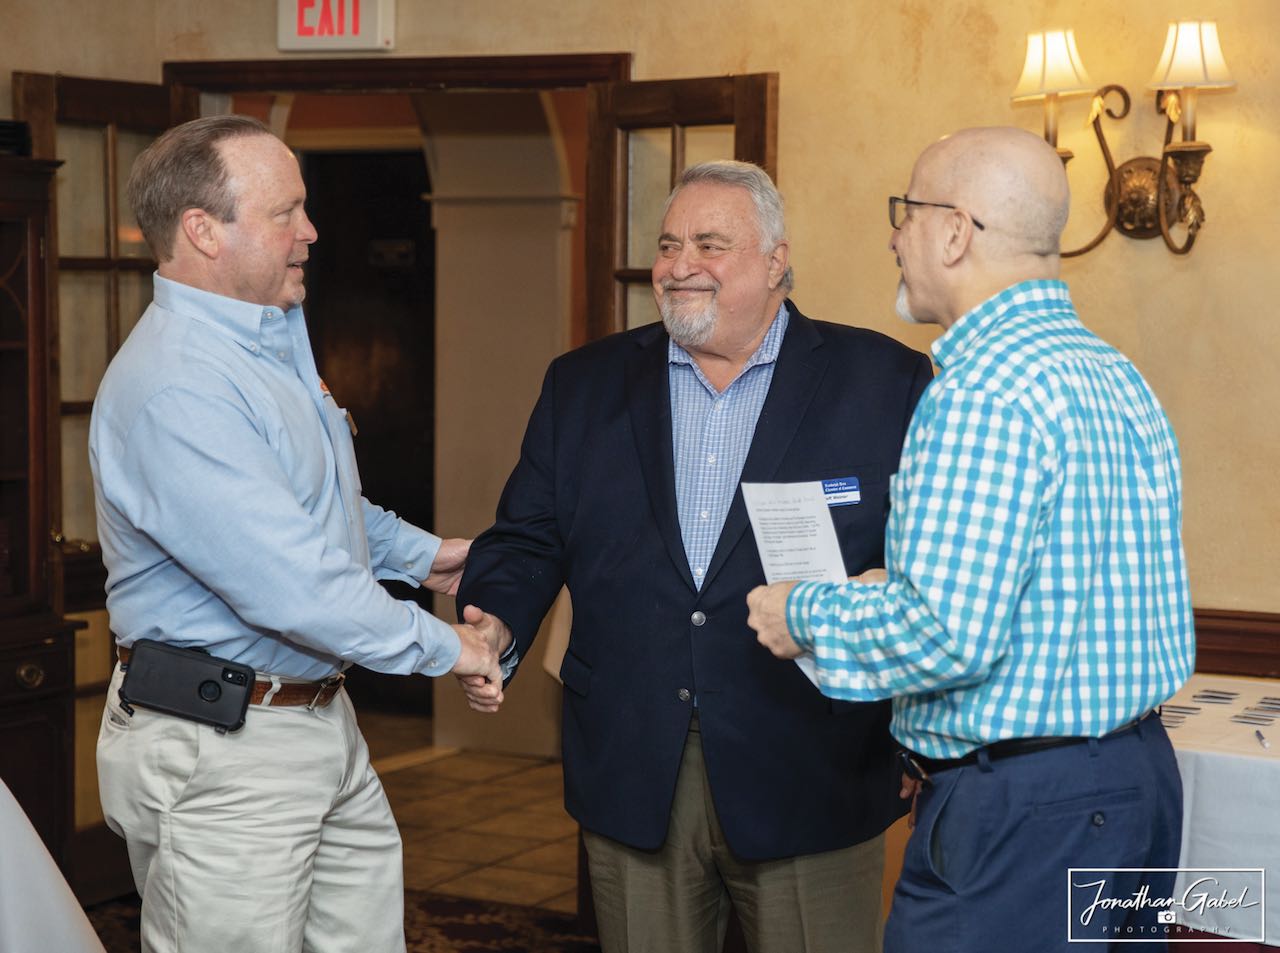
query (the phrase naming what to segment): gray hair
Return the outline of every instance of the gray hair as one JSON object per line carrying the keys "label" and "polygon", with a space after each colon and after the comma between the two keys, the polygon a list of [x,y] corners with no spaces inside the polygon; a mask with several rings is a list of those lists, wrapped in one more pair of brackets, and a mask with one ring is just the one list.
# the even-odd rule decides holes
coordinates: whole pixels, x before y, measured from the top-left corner
{"label": "gray hair", "polygon": [[[685,187],[699,183],[708,183],[743,188],[750,194],[756,213],[756,219],[761,238],[761,252],[769,253],[785,239],[784,201],[768,173],[756,164],[733,160],[717,160],[694,165],[684,170],[666,202],[664,216],[678,193]],[[794,270],[788,266],[779,283],[779,290],[788,295],[794,287]]]}
{"label": "gray hair", "polygon": [[177,228],[184,212],[193,208],[201,208],[222,222],[235,221],[236,197],[230,188],[229,177],[217,144],[224,140],[255,135],[271,135],[270,130],[257,119],[238,115],[224,115],[194,120],[169,129],[139,155],[133,165],[127,186],[128,198],[143,234],[158,261],[169,261],[173,256]]}

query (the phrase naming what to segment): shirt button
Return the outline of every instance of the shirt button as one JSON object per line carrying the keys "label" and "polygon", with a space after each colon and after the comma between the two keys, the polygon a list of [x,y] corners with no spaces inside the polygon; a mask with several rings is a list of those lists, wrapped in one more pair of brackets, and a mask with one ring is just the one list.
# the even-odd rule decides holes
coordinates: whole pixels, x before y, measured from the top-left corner
{"label": "shirt button", "polygon": [[250,349],[254,354],[258,353],[260,349],[256,343],[250,345]]}
{"label": "shirt button", "polygon": [[433,668],[437,667],[439,663],[437,659],[433,658],[429,660],[427,664],[429,668]]}
{"label": "shirt button", "polygon": [[1093,825],[1097,827],[1102,827],[1105,823],[1105,816],[1103,812],[1095,812],[1092,816],[1091,820]]}
{"label": "shirt button", "polygon": [[704,509],[699,514],[701,519],[705,520],[709,518],[709,510]]}
{"label": "shirt button", "polygon": [[717,459],[717,454],[713,453],[708,454],[706,459],[708,464],[715,464]]}
{"label": "shirt button", "polygon": [[682,702],[686,702],[690,700],[691,696],[691,692],[686,688],[682,688],[678,690],[677,695],[678,700]]}
{"label": "shirt button", "polygon": [[691,614],[690,620],[694,626],[700,627],[706,623],[706,614],[699,609]]}
{"label": "shirt button", "polygon": [[286,357],[286,352],[282,351],[278,351],[277,356],[280,360],[284,360]]}

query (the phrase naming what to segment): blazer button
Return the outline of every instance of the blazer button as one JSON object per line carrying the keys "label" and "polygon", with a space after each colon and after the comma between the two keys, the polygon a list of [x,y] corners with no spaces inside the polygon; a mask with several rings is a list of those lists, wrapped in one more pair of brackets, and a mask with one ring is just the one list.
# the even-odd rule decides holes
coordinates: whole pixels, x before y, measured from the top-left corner
{"label": "blazer button", "polygon": [[706,620],[706,614],[699,609],[698,611],[693,612],[690,618],[693,625],[699,627],[705,624]]}
{"label": "blazer button", "polygon": [[682,688],[677,691],[677,696],[680,701],[685,702],[689,701],[691,697],[691,693],[687,688]]}

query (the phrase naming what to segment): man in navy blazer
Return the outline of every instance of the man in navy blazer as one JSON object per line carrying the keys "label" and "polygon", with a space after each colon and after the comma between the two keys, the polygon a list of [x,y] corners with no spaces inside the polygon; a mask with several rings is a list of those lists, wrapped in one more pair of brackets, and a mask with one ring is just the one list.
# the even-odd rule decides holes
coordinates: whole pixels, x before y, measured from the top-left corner
{"label": "man in navy blazer", "polygon": [[[830,508],[848,573],[881,566],[889,484],[913,408],[932,375],[927,358],[875,332],[809,320],[786,297],[793,281],[779,195],[764,171],[745,163],[717,162],[687,169],[669,200],[652,277],[663,322],[611,336],[557,358],[550,368],[492,527],[474,542],[458,598],[503,620],[508,659],[523,657],[561,586],[569,586],[573,609],[572,633],[560,672],[564,685],[563,748],[566,806],[584,829],[602,944],[606,950],[719,951],[732,902],[754,953],[878,949],[884,829],[903,813],[886,704],[848,704],[826,699],[794,663],[774,660],[747,628],[745,594],[765,579],[741,495],[739,481],[788,482],[857,478],[860,501]],[[499,689],[475,679],[463,682],[474,707],[492,707]]]}

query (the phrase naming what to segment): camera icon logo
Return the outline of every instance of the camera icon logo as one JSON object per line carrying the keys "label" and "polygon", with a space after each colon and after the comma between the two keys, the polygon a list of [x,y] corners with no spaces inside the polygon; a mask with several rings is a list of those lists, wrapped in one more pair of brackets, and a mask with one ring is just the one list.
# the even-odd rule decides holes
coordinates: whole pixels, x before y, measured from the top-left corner
{"label": "camera icon logo", "polygon": [[1157,911],[1157,922],[1163,924],[1171,924],[1176,922],[1176,916],[1174,911],[1170,910]]}

